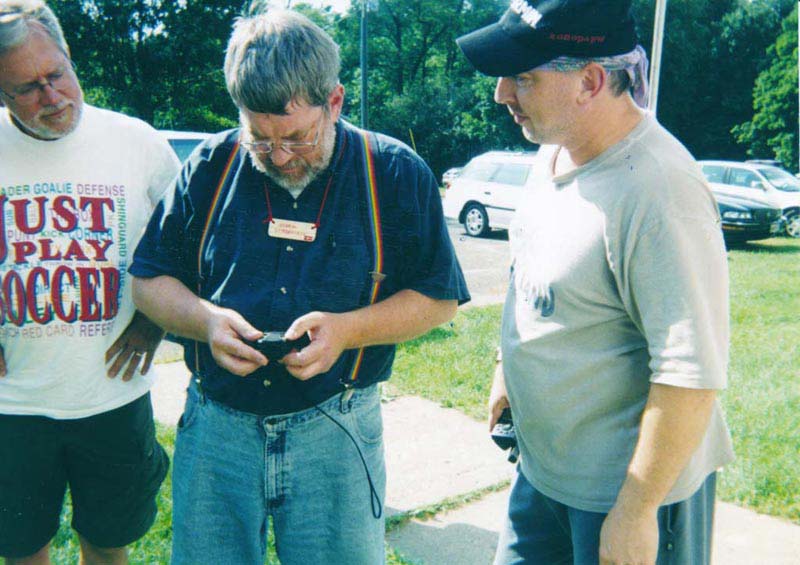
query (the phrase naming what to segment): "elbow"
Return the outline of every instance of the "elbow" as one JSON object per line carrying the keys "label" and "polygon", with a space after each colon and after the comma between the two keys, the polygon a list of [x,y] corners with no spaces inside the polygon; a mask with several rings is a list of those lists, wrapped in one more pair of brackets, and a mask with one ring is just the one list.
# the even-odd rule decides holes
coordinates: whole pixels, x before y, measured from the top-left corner
{"label": "elbow", "polygon": [[133,301],[137,309],[140,309],[141,304],[142,300],[142,280],[136,277],[131,277],[131,285]]}
{"label": "elbow", "polygon": [[449,322],[455,317],[457,310],[458,304],[458,300],[443,300],[445,301],[440,301],[441,303],[439,310],[439,314],[437,322],[437,326],[438,325],[444,324]]}
{"label": "elbow", "polygon": [[151,301],[150,299],[153,294],[152,289],[155,283],[155,279],[134,277],[132,279],[132,297],[136,309],[148,315],[149,305]]}

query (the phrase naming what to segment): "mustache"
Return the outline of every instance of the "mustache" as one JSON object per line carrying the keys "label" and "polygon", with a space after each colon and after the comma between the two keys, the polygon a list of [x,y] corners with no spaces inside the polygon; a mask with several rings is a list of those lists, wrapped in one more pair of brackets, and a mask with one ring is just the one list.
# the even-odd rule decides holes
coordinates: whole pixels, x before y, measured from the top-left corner
{"label": "mustache", "polygon": [[67,100],[63,100],[56,105],[50,105],[43,107],[41,111],[37,115],[37,117],[44,117],[61,111],[71,105],[71,101]]}

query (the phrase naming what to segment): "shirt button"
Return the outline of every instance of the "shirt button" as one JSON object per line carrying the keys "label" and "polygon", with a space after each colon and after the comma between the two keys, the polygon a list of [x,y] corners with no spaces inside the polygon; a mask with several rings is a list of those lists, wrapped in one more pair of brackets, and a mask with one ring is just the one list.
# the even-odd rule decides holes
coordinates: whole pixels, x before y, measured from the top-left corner
{"label": "shirt button", "polygon": [[262,383],[264,387],[270,387],[271,385],[272,384],[270,380],[266,379]]}
{"label": "shirt button", "polygon": [[294,250],[292,246],[291,245],[287,245],[286,250],[288,252],[292,252]]}
{"label": "shirt button", "polygon": [[285,287],[281,287],[280,289],[281,293],[285,295],[286,293],[287,295],[287,289]]}

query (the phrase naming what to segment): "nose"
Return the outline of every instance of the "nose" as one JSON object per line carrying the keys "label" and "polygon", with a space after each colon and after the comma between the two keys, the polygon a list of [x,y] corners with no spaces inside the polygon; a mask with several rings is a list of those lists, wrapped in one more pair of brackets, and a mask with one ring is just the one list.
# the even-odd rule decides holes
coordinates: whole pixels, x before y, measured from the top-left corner
{"label": "nose", "polygon": [[293,154],[286,152],[279,144],[274,146],[273,150],[270,152],[269,156],[273,164],[278,167],[282,167],[286,164],[293,158]]}
{"label": "nose", "polygon": [[515,100],[515,95],[516,83],[512,77],[500,77],[497,82],[494,94],[494,101],[499,104],[508,104]]}
{"label": "nose", "polygon": [[61,100],[62,96],[51,84],[50,82],[43,83],[45,84],[40,84],[39,88],[40,92],[40,102],[44,105],[56,105]]}

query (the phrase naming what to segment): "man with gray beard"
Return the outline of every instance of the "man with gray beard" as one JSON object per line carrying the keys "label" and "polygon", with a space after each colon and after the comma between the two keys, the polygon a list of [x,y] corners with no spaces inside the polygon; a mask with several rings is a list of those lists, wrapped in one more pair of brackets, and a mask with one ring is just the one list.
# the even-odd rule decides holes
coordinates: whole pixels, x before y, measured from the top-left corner
{"label": "man with gray beard", "polygon": [[[338,80],[338,48],[328,35],[299,13],[272,11],[238,19],[228,45],[225,63],[226,85],[239,111],[241,128],[215,135],[194,153],[170,194],[155,213],[131,265],[136,303],[168,332],[185,337],[185,360],[193,375],[177,435],[173,480],[174,510],[173,564],[263,563],[270,519],[280,560],[284,565],[316,563],[376,564],[384,562],[384,469],[379,383],[389,377],[396,345],[447,321],[469,296],[443,220],[437,183],[428,167],[408,147],[386,136],[358,130],[340,118],[345,92]],[[269,330],[283,348],[263,349],[256,341]],[[291,341],[305,336],[306,344],[285,343]]]}
{"label": "man with gray beard", "polygon": [[155,206],[179,169],[176,155],[152,127],[140,120],[86,104],[60,24],[52,11],[40,0],[0,0],[0,281],[0,554],[8,565],[49,563],[50,541],[57,533],[67,486],[72,501],[72,525],[79,537],[82,564],[127,564],[127,545],[145,535],[156,517],[155,497],[168,469],[168,457],[156,440],[149,392],[155,377],[149,369],[163,332],[135,310],[127,268],[132,251]]}

